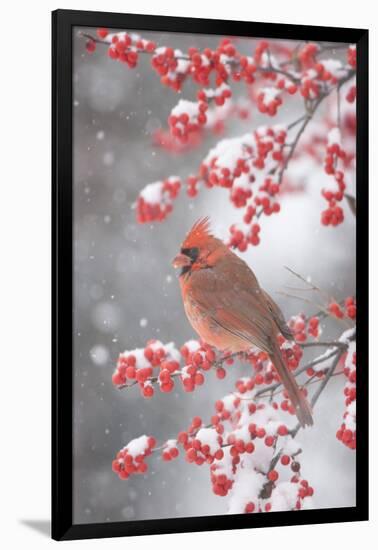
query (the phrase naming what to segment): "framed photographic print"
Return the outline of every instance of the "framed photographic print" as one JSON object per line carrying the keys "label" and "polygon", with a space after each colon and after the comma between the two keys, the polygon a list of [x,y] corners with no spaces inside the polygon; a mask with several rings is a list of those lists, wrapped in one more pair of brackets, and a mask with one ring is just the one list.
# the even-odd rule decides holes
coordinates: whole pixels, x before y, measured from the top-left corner
{"label": "framed photographic print", "polygon": [[54,540],[363,520],[368,519],[368,271],[368,180],[367,100],[368,34],[367,30],[57,10],[53,15],[53,468],[52,521]]}

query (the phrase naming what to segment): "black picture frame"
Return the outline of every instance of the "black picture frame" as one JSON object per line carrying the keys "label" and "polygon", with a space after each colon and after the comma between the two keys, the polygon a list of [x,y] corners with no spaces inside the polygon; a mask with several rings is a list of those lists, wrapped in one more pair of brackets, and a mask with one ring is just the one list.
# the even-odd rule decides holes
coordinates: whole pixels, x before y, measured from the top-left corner
{"label": "black picture frame", "polygon": [[[52,294],[52,537],[56,540],[95,538],[211,530],[357,521],[368,520],[368,253],[368,30],[356,29],[197,19],[64,10],[52,12],[52,255],[53,259],[52,274],[53,287]],[[72,174],[72,28],[84,26],[177,32],[183,32],[273,38],[291,38],[308,40],[357,43],[357,270],[358,328],[357,335],[358,363],[364,366],[359,371],[357,386],[358,399],[357,464],[356,506],[337,509],[304,510],[297,513],[281,512],[265,514],[215,516],[73,525],[72,485],[73,477],[73,444],[72,440],[73,384],[73,325]]]}

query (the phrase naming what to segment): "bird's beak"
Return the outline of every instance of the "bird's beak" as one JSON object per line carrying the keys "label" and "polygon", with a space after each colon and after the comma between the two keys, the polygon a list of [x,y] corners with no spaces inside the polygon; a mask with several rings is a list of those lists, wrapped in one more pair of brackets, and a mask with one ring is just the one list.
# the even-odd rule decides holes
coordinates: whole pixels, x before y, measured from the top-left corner
{"label": "bird's beak", "polygon": [[174,268],[179,268],[183,267],[188,266],[191,264],[191,260],[187,255],[180,253],[173,259],[172,264]]}

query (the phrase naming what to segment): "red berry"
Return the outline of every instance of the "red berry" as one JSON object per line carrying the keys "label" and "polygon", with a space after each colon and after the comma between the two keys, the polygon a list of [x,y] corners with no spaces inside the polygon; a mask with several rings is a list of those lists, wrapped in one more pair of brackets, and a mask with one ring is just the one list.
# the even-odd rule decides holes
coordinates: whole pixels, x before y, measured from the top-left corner
{"label": "red berry", "polygon": [[275,440],[273,436],[267,436],[265,439],[265,444],[269,447],[273,446]]}
{"label": "red berry", "polygon": [[273,482],[274,482],[278,479],[279,475],[277,471],[275,470],[270,470],[268,474],[268,479]]}
{"label": "red berry", "polygon": [[226,375],[226,372],[224,368],[222,367],[220,367],[216,369],[216,374],[217,378],[222,379],[224,379]]}
{"label": "red berry", "polygon": [[255,504],[252,502],[248,502],[245,507],[245,513],[253,513],[255,509]]}
{"label": "red berry", "polygon": [[119,372],[115,372],[112,376],[112,381],[114,385],[120,385],[125,382],[124,381],[123,377],[121,376]]}
{"label": "red berry", "polygon": [[282,465],[286,466],[287,465],[290,463],[290,457],[287,455],[282,455],[280,460]]}
{"label": "red berry", "polygon": [[202,424],[202,420],[201,417],[197,416],[195,416],[192,421],[192,427],[195,429],[199,428]]}
{"label": "red berry", "polygon": [[104,28],[98,28],[96,32],[99,37],[99,38],[104,39],[108,34],[108,30]]}
{"label": "red berry", "polygon": [[86,49],[88,53],[93,53],[96,49],[96,44],[93,39],[89,39],[86,43]]}
{"label": "red berry", "polygon": [[288,434],[288,430],[286,426],[285,425],[281,425],[280,427],[279,425],[277,432],[280,436],[284,436]]}

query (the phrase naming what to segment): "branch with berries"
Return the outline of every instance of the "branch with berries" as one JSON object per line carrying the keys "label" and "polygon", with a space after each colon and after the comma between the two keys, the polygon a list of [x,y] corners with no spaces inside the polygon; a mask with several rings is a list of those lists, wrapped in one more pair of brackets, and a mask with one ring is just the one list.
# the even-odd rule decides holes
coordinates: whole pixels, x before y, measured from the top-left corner
{"label": "branch with berries", "polygon": [[[148,468],[147,458],[156,454],[165,462],[170,462],[183,454],[186,461],[199,466],[209,464],[212,491],[219,496],[228,496],[229,513],[268,512],[278,510],[297,510],[310,507],[314,490],[301,473],[301,465],[297,457],[303,451],[296,439],[301,426],[295,422],[295,411],[267,354],[255,349],[243,354],[221,354],[201,341],[189,340],[178,350],[172,343],[164,345],[158,341],[150,341],[145,348],[125,352],[120,355],[112,382],[122,389],[138,384],[144,397],[151,398],[156,388],[169,393],[174,389],[174,378],[180,380],[184,391],[193,391],[205,382],[205,377],[213,369],[222,380],[238,359],[249,365],[251,371],[236,381],[234,391],[216,401],[214,413],[206,424],[201,417],[195,417],[187,429],[157,445],[154,437],[145,435],[135,439],[118,452],[113,462],[113,471],[123,480],[134,474],[145,474]],[[332,376],[345,376],[345,411],[342,423],[335,436],[350,449],[355,449],[355,391],[356,375],[355,330],[354,326],[344,331],[336,341],[321,340],[321,317],[300,315],[291,318],[289,323],[295,338],[294,342],[279,339],[282,354],[295,377],[303,376],[302,390],[307,396],[311,387],[315,388],[310,401],[314,408]],[[354,298],[349,297],[336,309],[332,301],[327,309],[329,318],[338,321],[341,315],[353,323],[356,314]],[[300,366],[304,348],[324,348],[325,352]]]}
{"label": "branch with berries", "polygon": [[[159,454],[164,462],[170,462],[183,453],[186,461],[199,466],[208,464],[210,468],[210,477],[213,491],[217,496],[229,496],[229,511],[235,513],[279,510],[283,509],[298,510],[310,505],[313,489],[301,475],[300,466],[297,457],[301,451],[300,444],[294,439],[299,430],[299,425],[292,426],[292,416],[295,412],[284,391],[274,394],[280,382],[267,384],[274,376],[270,365],[261,357],[252,356],[255,362],[254,375],[237,380],[235,391],[215,402],[215,412],[208,423],[195,416],[187,429],[157,446],[155,438],[145,435],[133,440],[118,452],[112,467],[121,479],[127,479],[131,474],[146,473],[148,466],[146,460],[151,454]],[[311,400],[312,406],[316,403],[331,377],[336,375],[336,370],[343,355],[351,356],[354,345],[354,333],[350,332],[337,341],[338,345],[299,370],[313,380],[312,370],[317,369],[317,388]],[[355,445],[355,439],[349,427],[337,431],[337,437],[351,448]],[[350,385],[350,372],[346,362],[344,369]],[[305,381],[303,388],[306,393],[308,385]],[[268,400],[262,398],[270,393]]]}
{"label": "branch with berries", "polygon": [[[343,200],[347,199],[354,159],[354,145],[348,140],[353,112],[349,112],[347,121],[340,119],[340,94],[344,85],[353,81],[343,99],[343,105],[355,103],[355,88],[356,50],[354,45],[338,48],[344,60],[326,57],[332,47],[318,43],[304,43],[292,48],[264,40],[257,42],[253,54],[247,55],[240,52],[231,39],[223,39],[215,49],[189,48],[187,52],[165,46],[159,46],[137,34],[124,32],[110,33],[105,29],[98,29],[96,35],[80,33],[86,40],[87,51],[93,53],[98,46],[106,49],[109,57],[131,69],[138,65],[140,56],[150,56],[151,67],[158,75],[162,84],[179,93],[190,79],[198,88],[196,100],[180,99],[168,119],[169,133],[161,130],[157,139],[160,144],[168,143],[171,150],[176,151],[189,142],[200,144],[199,132],[208,127],[213,128],[235,109],[231,106],[234,93],[232,87],[239,83],[245,84],[251,107],[256,107],[264,116],[275,117],[280,106],[290,97],[297,97],[305,112],[300,118],[288,124],[261,126],[238,138],[223,139],[207,154],[196,173],[186,178],[171,177],[149,184],[142,189],[136,202],[137,218],[140,223],[163,221],[172,210],[181,189],[185,186],[188,197],[196,197],[200,189],[221,187],[227,190],[230,202],[237,209],[242,209],[242,221],[230,226],[229,245],[243,251],[260,243],[261,217],[280,213],[280,199],[285,193],[285,181],[289,165],[297,156],[307,154],[324,164],[324,170],[329,179],[329,185],[320,191],[328,206],[321,214],[321,224],[336,227],[344,220]],[[311,121],[325,100],[337,96],[338,112],[335,120],[329,117],[320,133],[318,151],[314,152],[310,145],[300,149],[300,143]]]}

